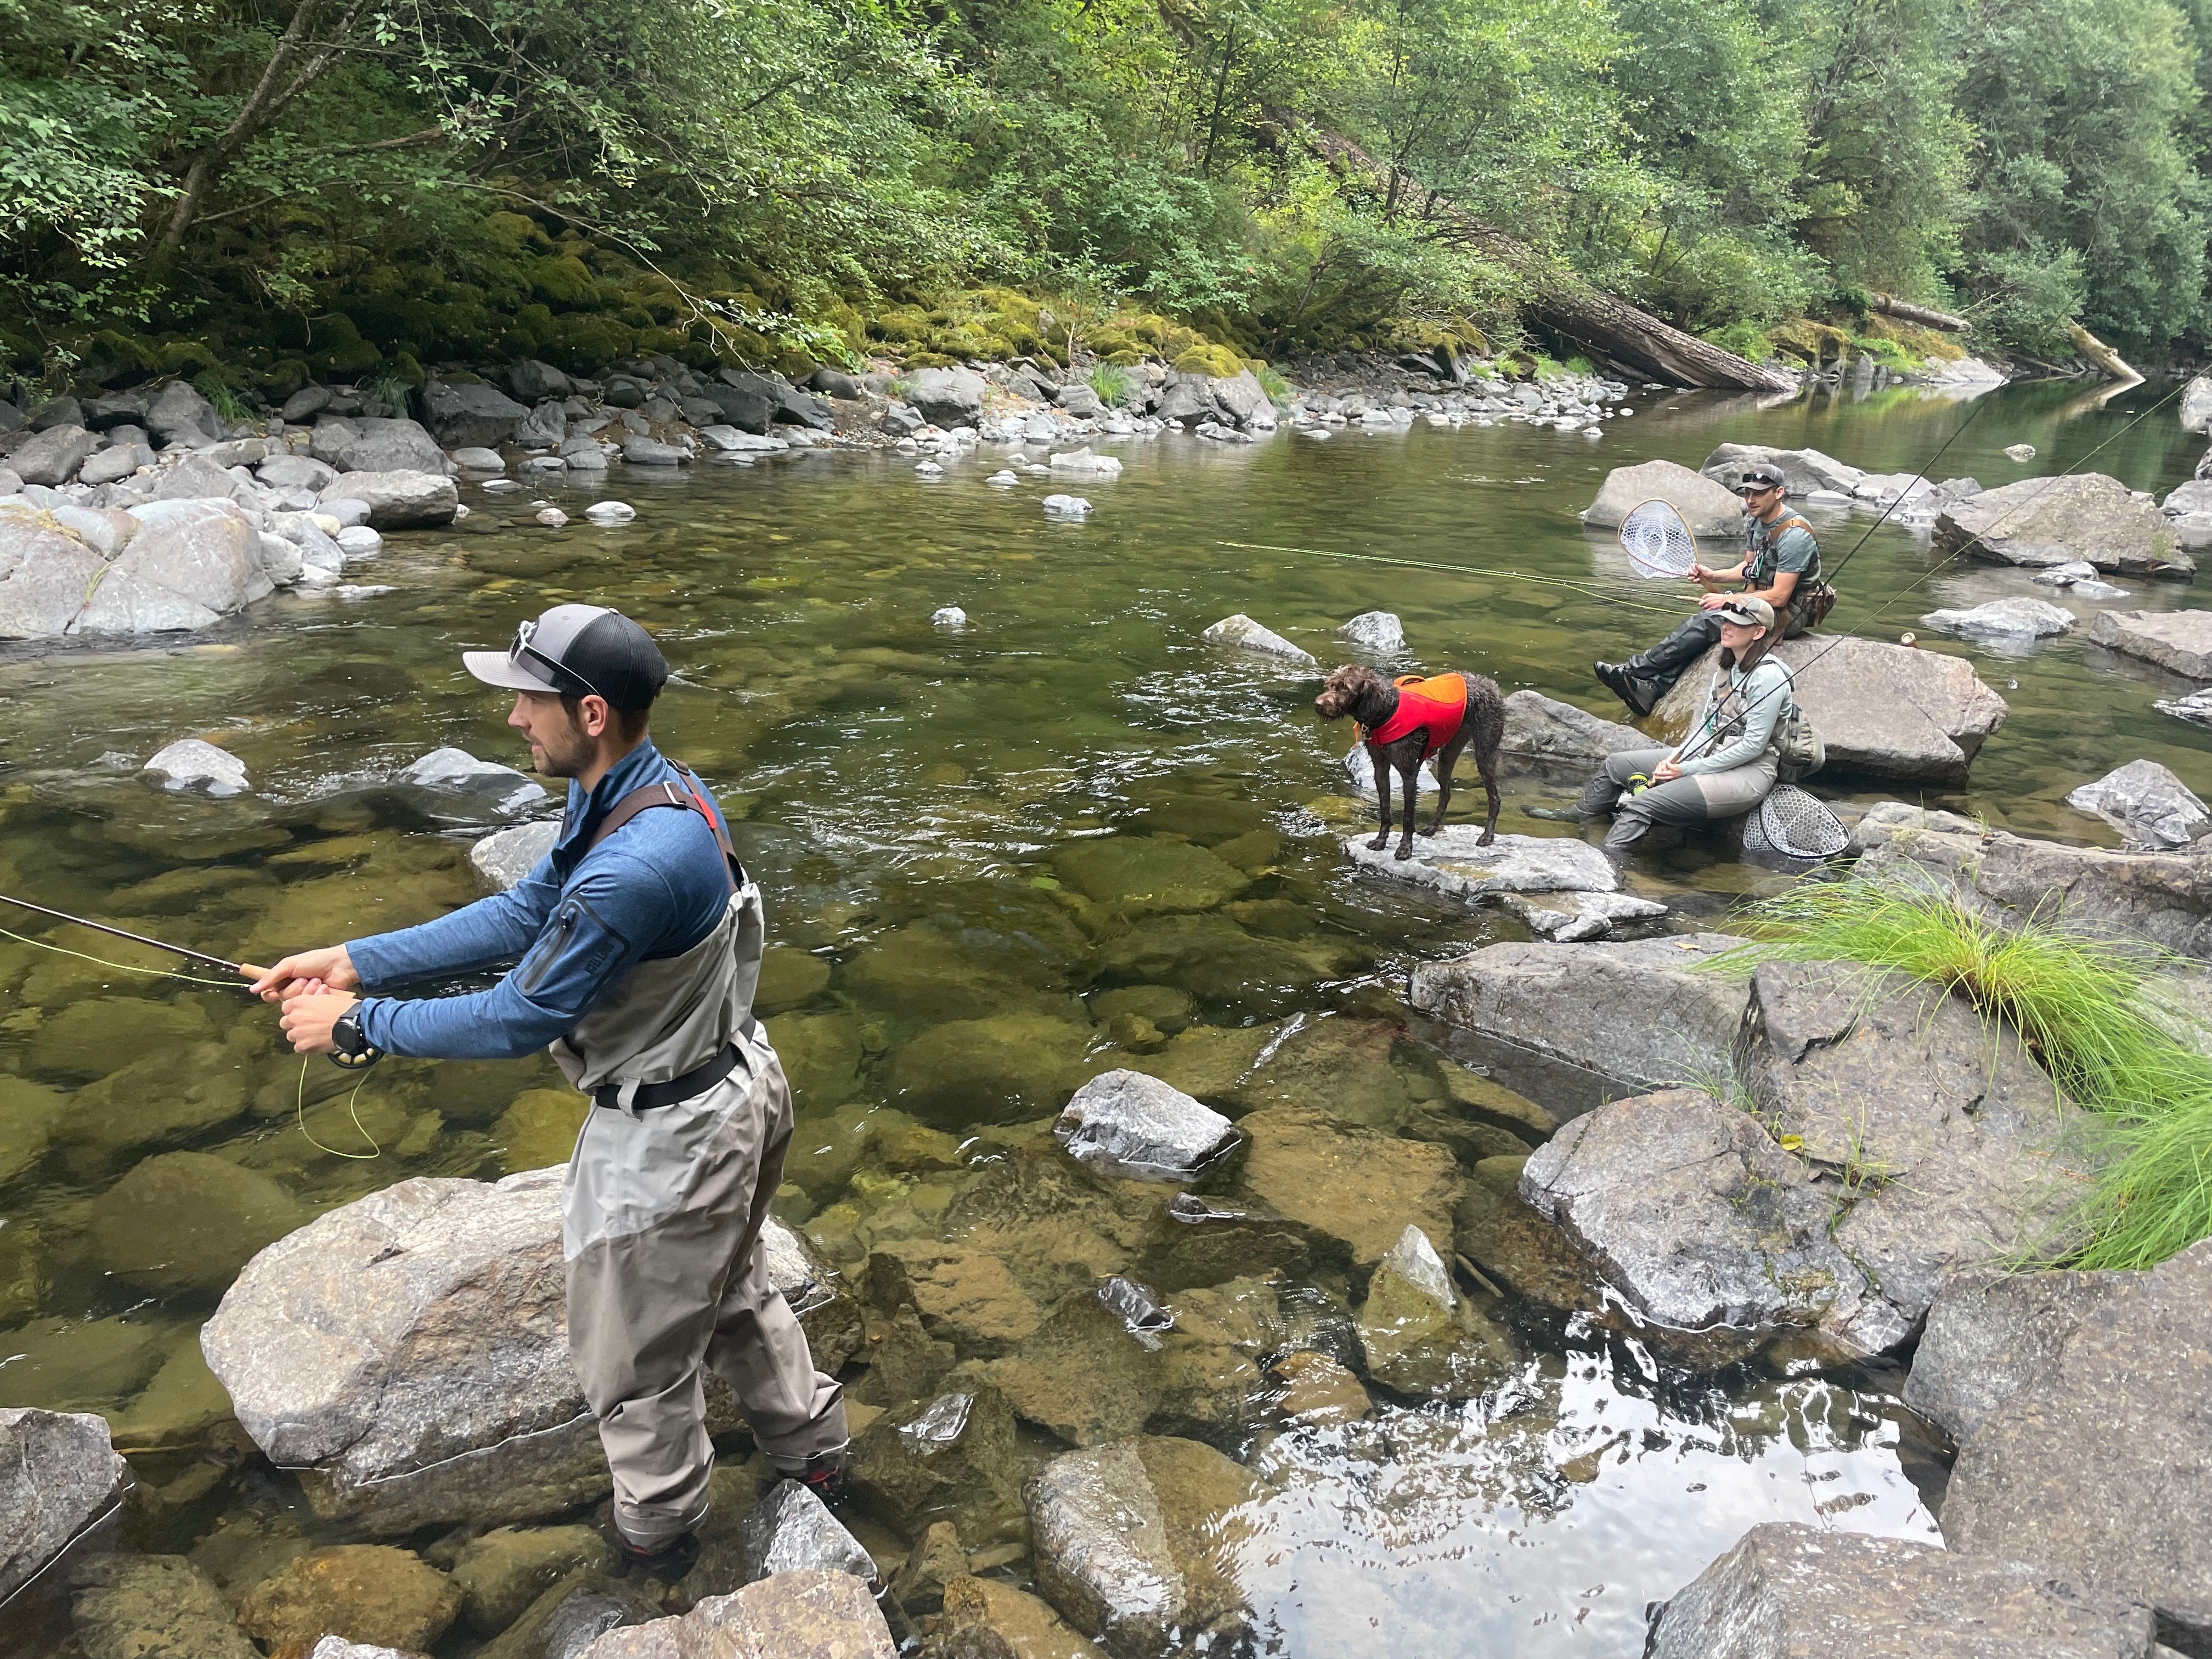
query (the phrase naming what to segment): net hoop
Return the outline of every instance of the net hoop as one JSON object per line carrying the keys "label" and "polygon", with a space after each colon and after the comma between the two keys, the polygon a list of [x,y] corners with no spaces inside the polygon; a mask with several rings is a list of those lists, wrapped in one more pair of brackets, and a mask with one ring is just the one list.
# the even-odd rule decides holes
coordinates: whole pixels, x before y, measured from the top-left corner
{"label": "net hoop", "polygon": [[1645,579],[1686,577],[1698,561],[1695,538],[1680,513],[1670,502],[1655,498],[1640,502],[1623,519],[1616,534],[1634,569]]}

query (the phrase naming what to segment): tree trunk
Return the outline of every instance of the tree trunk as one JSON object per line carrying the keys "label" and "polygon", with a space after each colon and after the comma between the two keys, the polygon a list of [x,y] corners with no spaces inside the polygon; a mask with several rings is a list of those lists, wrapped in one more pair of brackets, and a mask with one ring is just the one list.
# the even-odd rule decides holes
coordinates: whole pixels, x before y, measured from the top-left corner
{"label": "tree trunk", "polygon": [[1896,299],[1893,295],[1876,291],[1869,295],[1869,309],[1894,317],[1902,321],[1929,328],[1960,333],[1971,331],[1972,325],[1969,319]]}
{"label": "tree trunk", "polygon": [[[1450,239],[1474,248],[1520,277],[1530,292],[1523,310],[1532,319],[1591,354],[1609,357],[1646,378],[1692,387],[1771,391],[1796,389],[1794,376],[1768,369],[1672,326],[1616,297],[1593,287],[1552,259],[1407,178],[1399,194],[1401,207],[1440,227]],[[1381,190],[1388,181],[1388,171],[1353,141],[1314,125],[1293,111],[1270,108],[1267,117],[1302,139],[1318,155]]]}
{"label": "tree trunk", "polygon": [[2114,350],[2098,339],[2076,321],[2069,321],[2068,334],[2076,350],[2088,362],[2112,380],[2128,383],[2141,381],[2143,377]]}

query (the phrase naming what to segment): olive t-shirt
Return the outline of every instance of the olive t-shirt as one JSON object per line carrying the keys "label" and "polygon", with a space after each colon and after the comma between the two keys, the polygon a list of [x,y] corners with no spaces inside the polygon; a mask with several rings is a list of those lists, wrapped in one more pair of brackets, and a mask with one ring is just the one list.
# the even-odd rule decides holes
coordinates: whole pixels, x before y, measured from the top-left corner
{"label": "olive t-shirt", "polygon": [[1777,535],[1774,527],[1753,517],[1747,520],[1744,580],[1752,589],[1769,586],[1777,573],[1788,572],[1797,574],[1801,588],[1819,580],[1820,562],[1817,544],[1810,531],[1785,511],[1775,522],[1783,527]]}

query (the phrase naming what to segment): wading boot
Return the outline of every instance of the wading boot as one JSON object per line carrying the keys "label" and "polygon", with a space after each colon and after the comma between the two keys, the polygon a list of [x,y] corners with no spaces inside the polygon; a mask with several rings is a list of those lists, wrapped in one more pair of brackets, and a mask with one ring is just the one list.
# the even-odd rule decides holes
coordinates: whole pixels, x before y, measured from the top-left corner
{"label": "wading boot", "polygon": [[1656,688],[1631,673],[1625,665],[1599,660],[1594,664],[1594,673],[1600,682],[1611,690],[1639,718],[1649,716],[1657,699]]}
{"label": "wading boot", "polygon": [[656,1547],[647,1548],[630,1540],[614,1520],[611,1498],[597,1516],[598,1530],[614,1553],[616,1562],[611,1576],[621,1578],[654,1579],[668,1584],[680,1581],[697,1562],[702,1548],[695,1534],[687,1532]]}
{"label": "wading boot", "polygon": [[845,1497],[847,1486],[847,1448],[842,1447],[813,1455],[799,1470],[779,1469],[783,1477],[803,1484],[827,1506],[834,1505]]}

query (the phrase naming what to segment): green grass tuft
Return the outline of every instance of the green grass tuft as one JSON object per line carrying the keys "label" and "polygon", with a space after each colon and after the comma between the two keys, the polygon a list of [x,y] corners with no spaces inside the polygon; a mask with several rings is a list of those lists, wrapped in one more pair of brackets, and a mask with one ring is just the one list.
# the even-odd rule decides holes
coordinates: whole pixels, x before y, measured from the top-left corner
{"label": "green grass tuft", "polygon": [[1291,382],[1278,370],[1271,365],[1263,365],[1255,370],[1255,378],[1272,402],[1279,406],[1285,406],[1291,403],[1294,395],[1294,389]]}
{"label": "green grass tuft", "polygon": [[2164,993],[2160,976],[2196,965],[2145,941],[2106,938],[2069,927],[2057,911],[2007,925],[1972,912],[1951,891],[1901,881],[1806,881],[1748,913],[1763,944],[1720,959],[1727,970],[1748,975],[1760,958],[1851,962],[1891,970],[1960,994],[1986,1016],[2008,1023],[2033,1055],[2078,1105],[2100,1115],[2110,1137],[2109,1159],[2072,1219],[2087,1240],[2075,1263],[2088,1269],[2150,1267],[2212,1232],[2212,1060],[2197,1044],[2207,1041],[2202,1025]]}
{"label": "green grass tuft", "polygon": [[235,391],[217,374],[212,370],[200,374],[191,384],[205,398],[219,418],[228,426],[250,419],[252,412]]}
{"label": "green grass tuft", "polygon": [[1109,407],[1118,407],[1130,388],[1130,378],[1126,369],[1121,366],[1106,362],[1093,364],[1082,377],[1102,402]]}

